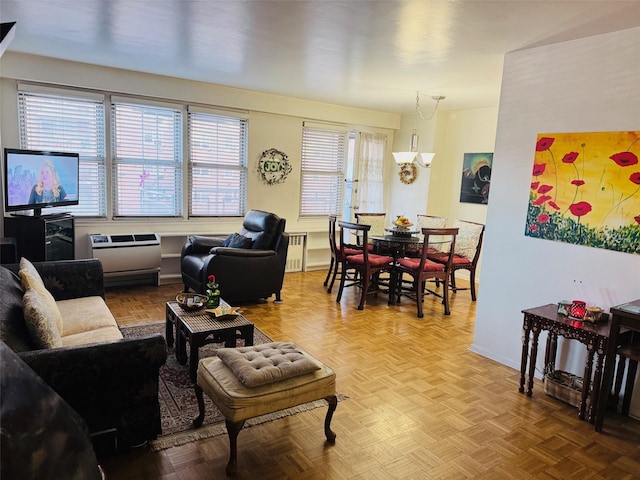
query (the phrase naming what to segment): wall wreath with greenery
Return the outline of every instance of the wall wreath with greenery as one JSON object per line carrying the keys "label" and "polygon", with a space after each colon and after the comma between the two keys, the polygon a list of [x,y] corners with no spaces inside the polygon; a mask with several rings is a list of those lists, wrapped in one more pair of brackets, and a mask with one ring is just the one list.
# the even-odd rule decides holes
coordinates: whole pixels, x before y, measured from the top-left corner
{"label": "wall wreath with greenery", "polygon": [[259,159],[257,168],[263,181],[269,185],[273,185],[283,183],[288,175],[293,170],[285,153],[274,148],[263,151]]}

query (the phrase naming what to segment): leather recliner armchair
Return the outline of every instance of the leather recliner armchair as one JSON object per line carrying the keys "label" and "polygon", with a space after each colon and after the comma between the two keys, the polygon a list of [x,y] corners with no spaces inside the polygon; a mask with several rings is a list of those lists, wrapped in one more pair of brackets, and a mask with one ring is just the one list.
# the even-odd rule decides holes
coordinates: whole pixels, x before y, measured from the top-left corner
{"label": "leather recliner armchair", "polygon": [[182,248],[181,257],[181,273],[185,293],[191,289],[198,293],[206,293],[208,275],[215,275],[223,299],[229,303],[267,298],[274,294],[276,303],[281,301],[281,292],[285,270],[289,239],[288,233],[284,232],[286,220],[272,213],[258,210],[251,210],[245,215],[239,235],[251,239],[251,248],[237,248],[224,246],[227,239],[219,237],[191,236]]}

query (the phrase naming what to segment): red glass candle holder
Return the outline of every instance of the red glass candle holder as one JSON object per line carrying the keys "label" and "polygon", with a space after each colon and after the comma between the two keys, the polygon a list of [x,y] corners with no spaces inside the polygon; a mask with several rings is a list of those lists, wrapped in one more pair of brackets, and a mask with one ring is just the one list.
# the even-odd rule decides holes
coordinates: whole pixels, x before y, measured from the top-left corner
{"label": "red glass candle holder", "polygon": [[577,319],[584,319],[586,312],[586,302],[579,300],[573,300],[570,309],[570,316]]}

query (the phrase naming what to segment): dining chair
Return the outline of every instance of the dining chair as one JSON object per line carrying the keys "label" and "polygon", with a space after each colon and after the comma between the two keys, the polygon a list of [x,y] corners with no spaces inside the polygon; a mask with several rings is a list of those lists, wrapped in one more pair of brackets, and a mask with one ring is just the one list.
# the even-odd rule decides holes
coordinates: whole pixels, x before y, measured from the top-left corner
{"label": "dining chair", "polygon": [[[423,214],[417,214],[417,221],[416,226],[420,231],[424,228],[446,228],[447,217],[435,216]],[[417,248],[413,249],[406,249],[407,256],[421,257],[422,253],[422,248]],[[431,246],[429,252],[430,253],[437,253],[438,251],[437,246]]]}
{"label": "dining chair", "polygon": [[362,224],[366,224],[371,226],[369,233],[369,235],[385,235],[386,219],[386,213],[357,212],[354,214],[356,219],[356,223]]}
{"label": "dining chair", "polygon": [[[428,246],[430,238],[437,237],[439,242],[447,242],[438,244],[441,250],[440,255],[447,255],[447,260],[443,262],[444,257],[440,257],[440,261],[436,262],[429,259],[428,248],[423,247],[420,258],[411,257],[399,258],[394,268],[394,284],[396,288],[395,294],[399,303],[401,295],[410,295],[414,297],[417,305],[417,318],[424,318],[423,309],[424,294],[426,287],[426,280],[435,279],[443,283],[442,301],[445,315],[450,315],[449,298],[449,284],[451,276],[452,261],[455,254],[456,240],[458,233],[458,228],[423,228],[421,231],[424,237],[424,245]],[[412,278],[412,287],[410,291],[406,288],[401,280],[405,274]]]}
{"label": "dining chair", "polygon": [[335,281],[338,274],[342,275],[342,261],[343,253],[350,255],[356,255],[362,252],[362,247],[354,248],[347,248],[343,251],[336,239],[337,229],[336,230],[337,216],[333,215],[329,215],[329,238],[330,252],[331,256],[329,269],[323,285],[327,287],[327,293],[331,293]]}
{"label": "dining chair", "polygon": [[[471,290],[471,295],[472,301],[476,301],[476,270],[481,251],[485,226],[484,224],[456,219],[453,224],[453,228],[458,228],[459,232],[456,243],[456,251],[452,260],[450,284],[451,290],[455,293],[460,290]],[[455,272],[459,270],[468,270],[470,273],[469,287],[459,287],[456,285]],[[429,259],[436,262],[445,263],[449,261],[448,255],[438,252],[429,254]]]}
{"label": "dining chair", "polygon": [[361,296],[358,309],[363,311],[367,295],[384,292],[377,280],[381,272],[391,272],[391,278],[389,292],[389,303],[393,304],[394,279],[393,274],[393,256],[380,255],[370,252],[368,248],[364,248],[356,255],[350,255],[349,250],[356,249],[360,247],[347,241],[348,238],[361,239],[363,245],[368,245],[368,235],[372,225],[361,224],[343,221],[337,221],[340,228],[340,250],[344,253],[341,258],[342,268],[339,289],[336,300],[339,304],[346,284],[347,274],[350,270],[357,274],[357,281],[347,286],[358,285],[361,289]]}
{"label": "dining chair", "polygon": [[[385,235],[386,219],[386,213],[366,212],[357,212],[354,214],[356,221],[356,223],[370,225],[371,228],[368,234],[369,236],[373,235],[377,235],[381,236]],[[368,247],[370,251],[375,250],[371,242],[369,242]]]}
{"label": "dining chair", "polygon": [[[618,399],[627,360],[629,365],[627,370],[625,388],[621,411],[622,415],[628,416],[638,364],[640,360],[640,300],[628,304],[611,308],[611,316],[609,333],[604,361],[605,365],[597,401],[594,424],[596,432],[601,432],[603,427],[604,419],[607,409],[611,407],[617,407]],[[612,389],[617,356],[618,358],[615,388],[612,396]]]}

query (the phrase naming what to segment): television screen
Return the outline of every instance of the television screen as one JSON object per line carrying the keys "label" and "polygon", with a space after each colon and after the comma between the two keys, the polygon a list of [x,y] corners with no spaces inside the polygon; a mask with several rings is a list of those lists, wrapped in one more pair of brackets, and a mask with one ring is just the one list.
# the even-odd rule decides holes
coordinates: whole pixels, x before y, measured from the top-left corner
{"label": "television screen", "polygon": [[41,208],[74,205],[79,203],[78,191],[79,181],[79,154],[75,153],[26,150],[5,148],[4,154],[5,200],[5,211],[17,211],[33,209],[35,214],[39,216]]}

